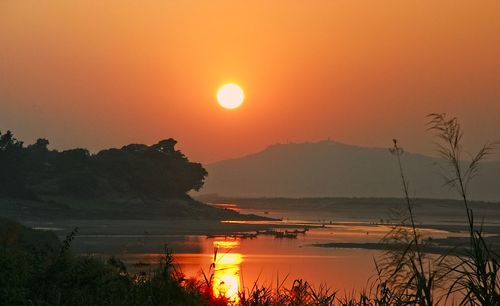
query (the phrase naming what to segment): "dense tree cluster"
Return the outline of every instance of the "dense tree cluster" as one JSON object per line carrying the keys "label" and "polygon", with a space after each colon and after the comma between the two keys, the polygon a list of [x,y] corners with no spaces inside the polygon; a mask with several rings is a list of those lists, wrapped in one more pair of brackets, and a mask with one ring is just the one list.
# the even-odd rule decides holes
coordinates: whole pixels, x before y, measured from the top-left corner
{"label": "dense tree cluster", "polygon": [[91,154],[87,149],[74,149],[62,151],[48,150],[49,141],[45,139],[39,139],[33,144],[25,146],[23,142],[16,139],[11,132],[7,131],[3,135],[0,131],[0,195],[29,198],[35,198],[41,195],[64,195],[79,196],[158,198],[183,196],[190,190],[199,190],[202,186],[207,173],[201,164],[190,162],[180,151],[175,149],[176,141],[172,139],[163,140],[154,145],[131,144],[118,149],[110,149],[101,151],[96,154]]}

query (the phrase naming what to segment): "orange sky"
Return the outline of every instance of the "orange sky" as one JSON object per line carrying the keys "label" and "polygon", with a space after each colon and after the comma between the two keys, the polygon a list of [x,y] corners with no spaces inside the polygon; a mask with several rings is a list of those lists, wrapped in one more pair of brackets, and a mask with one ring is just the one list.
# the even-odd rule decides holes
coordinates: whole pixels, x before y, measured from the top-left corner
{"label": "orange sky", "polygon": [[[398,137],[409,151],[431,152],[431,140],[425,131],[425,115],[430,112],[448,112],[461,118],[471,146],[475,147],[484,141],[500,139],[500,1],[417,0],[397,1],[318,0],[314,1],[216,1],[132,1],[2,0],[0,4],[0,130],[12,129],[19,138],[31,142],[37,137],[49,138],[53,148],[85,147],[95,150],[134,142],[151,143],[163,138],[173,137],[179,140],[180,148],[193,160],[208,162],[250,153],[276,142],[321,140],[330,137],[342,142],[371,146],[389,146],[392,138]],[[227,81],[239,83],[246,92],[246,103],[238,110],[224,110],[215,101],[216,88]]]}

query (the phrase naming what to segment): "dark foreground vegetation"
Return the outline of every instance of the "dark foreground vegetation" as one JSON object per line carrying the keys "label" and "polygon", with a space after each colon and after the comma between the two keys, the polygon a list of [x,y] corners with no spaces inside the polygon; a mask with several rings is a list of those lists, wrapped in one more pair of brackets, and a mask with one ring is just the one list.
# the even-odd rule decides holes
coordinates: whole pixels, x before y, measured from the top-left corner
{"label": "dark foreground vegetation", "polygon": [[195,283],[190,284],[183,282],[174,269],[171,256],[167,254],[162,260],[160,266],[156,270],[138,274],[129,274],[121,262],[112,258],[105,262],[91,257],[79,257],[72,255],[69,251],[69,246],[75,233],[68,236],[66,240],[61,243],[49,232],[41,232],[31,230],[11,221],[1,220],[0,237],[0,305],[208,305],[210,296],[206,296]]}
{"label": "dark foreground vegetation", "polygon": [[449,119],[442,115],[431,115],[431,129],[437,132],[439,153],[448,162],[446,172],[447,184],[460,195],[469,235],[464,248],[459,253],[451,255],[429,256],[425,251],[427,243],[416,225],[413,201],[410,196],[409,185],[400,156],[404,153],[395,139],[392,151],[399,166],[406,210],[399,212],[401,217],[400,223],[394,224],[392,230],[381,242],[401,247],[388,249],[381,258],[375,260],[376,274],[369,282],[368,287],[349,294],[341,294],[330,288],[310,286],[306,281],[296,279],[288,289],[279,284],[272,288],[260,286],[256,283],[231,299],[214,294],[213,272],[217,265],[217,250],[214,256],[214,262],[202,279],[186,279],[175,267],[170,253],[166,252],[158,268],[140,273],[129,273],[123,263],[112,257],[106,262],[90,257],[76,257],[68,251],[76,230],[60,243],[49,233],[39,233],[7,220],[2,220],[0,230],[0,303],[4,305],[226,305],[230,304],[247,305],[421,305],[429,306],[442,304],[495,306],[500,305],[500,270],[499,257],[485,240],[481,226],[474,218],[474,212],[470,207],[467,190],[468,183],[478,171],[479,162],[492,150],[492,146],[484,146],[465,168],[461,162],[461,131],[456,118]]}
{"label": "dark foreground vegetation", "polygon": [[88,150],[80,148],[62,151],[48,150],[49,141],[45,139],[39,139],[33,144],[25,146],[23,142],[15,138],[8,130],[5,134],[0,133],[0,196],[10,196],[19,198],[36,199],[44,196],[63,195],[76,197],[95,198],[161,198],[184,197],[189,190],[199,190],[202,186],[207,173],[201,164],[190,162],[183,153],[175,149],[176,141],[170,138],[149,146],[142,144],[131,144],[118,149],[107,149],[92,155]]}

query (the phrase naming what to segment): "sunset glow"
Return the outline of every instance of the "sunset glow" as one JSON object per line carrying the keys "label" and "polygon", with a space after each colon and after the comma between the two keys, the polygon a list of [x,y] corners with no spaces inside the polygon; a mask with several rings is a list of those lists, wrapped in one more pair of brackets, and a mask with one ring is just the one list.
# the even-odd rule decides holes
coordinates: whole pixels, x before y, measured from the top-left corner
{"label": "sunset glow", "polygon": [[[324,305],[447,305],[456,301],[469,305],[498,305],[500,270],[496,264],[500,250],[500,15],[500,0],[448,0],[400,1],[388,0],[242,1],[0,0],[0,242],[0,266],[1,304],[78,305],[307,306]],[[63,254],[65,264],[39,269],[40,264],[58,263]]]}
{"label": "sunset glow", "polygon": [[[0,49],[0,70],[5,78],[0,81],[0,130],[13,129],[20,138],[30,141],[37,137],[50,137],[52,148],[86,147],[94,151],[133,142],[151,142],[167,135],[179,140],[179,148],[193,160],[207,163],[258,151],[271,144],[287,141],[317,141],[328,137],[346,143],[383,147],[396,128],[399,137],[407,139],[407,150],[423,153],[433,152],[423,127],[427,111],[454,111],[468,130],[467,140],[474,147],[480,144],[479,138],[496,139],[494,132],[499,130],[500,60],[499,55],[500,2],[488,0],[478,4],[473,1],[336,1],[322,0],[306,3],[299,1],[163,1],[159,2],[87,1],[79,3],[49,0],[45,1],[0,1],[0,46],[9,46]],[[218,105],[217,92],[221,85],[234,82],[242,86],[246,97],[241,107],[229,112]]]}

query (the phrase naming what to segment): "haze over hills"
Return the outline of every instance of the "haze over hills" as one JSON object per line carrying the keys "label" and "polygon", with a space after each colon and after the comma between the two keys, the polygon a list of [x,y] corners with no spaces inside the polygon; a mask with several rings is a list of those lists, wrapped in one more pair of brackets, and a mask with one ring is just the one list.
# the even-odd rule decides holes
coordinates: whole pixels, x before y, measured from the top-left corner
{"label": "haze over hills", "polygon": [[[215,193],[224,196],[249,197],[401,197],[401,183],[396,160],[386,148],[372,148],[349,145],[331,141],[323,141],[315,143],[297,143],[272,145],[260,152],[242,157],[206,165],[209,175],[203,188],[200,193],[205,194]],[[406,152],[402,157],[405,173],[410,182],[410,188],[413,196],[421,198],[456,198],[455,193],[444,186],[443,169],[443,161],[437,158]],[[493,201],[500,201],[500,161],[486,161],[481,166],[479,174],[472,182],[469,189],[471,197],[476,200]]]}

